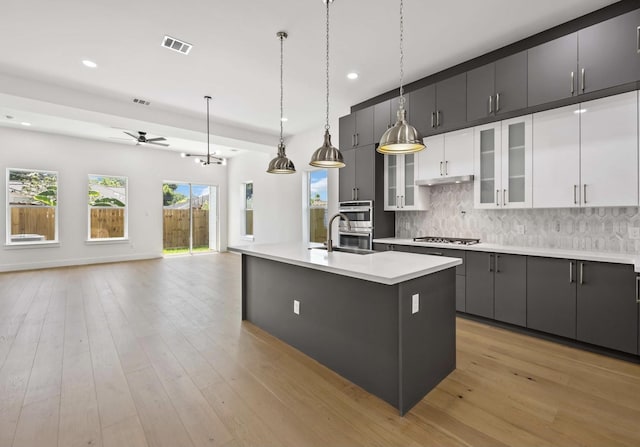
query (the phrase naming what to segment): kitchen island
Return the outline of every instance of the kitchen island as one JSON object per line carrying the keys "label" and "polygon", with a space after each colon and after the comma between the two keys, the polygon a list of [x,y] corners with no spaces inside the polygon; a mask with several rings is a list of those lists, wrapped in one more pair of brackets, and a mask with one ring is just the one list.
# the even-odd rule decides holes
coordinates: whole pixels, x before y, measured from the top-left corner
{"label": "kitchen island", "polygon": [[401,415],[406,413],[455,368],[455,267],[461,263],[461,259],[396,252],[360,254],[311,249],[301,244],[255,244],[229,249],[242,254],[242,317],[289,344],[398,409]]}

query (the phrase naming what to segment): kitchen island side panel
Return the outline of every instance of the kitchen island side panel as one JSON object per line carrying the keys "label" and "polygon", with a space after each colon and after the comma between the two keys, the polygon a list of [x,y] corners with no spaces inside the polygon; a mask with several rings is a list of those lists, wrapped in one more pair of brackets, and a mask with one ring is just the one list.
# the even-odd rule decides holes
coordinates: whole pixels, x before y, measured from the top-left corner
{"label": "kitchen island side panel", "polygon": [[[398,408],[399,395],[398,382],[398,336],[398,285],[391,286],[251,256],[243,254],[243,317],[254,324],[313,358],[364,389]],[[300,315],[294,314],[294,300],[300,301]]]}
{"label": "kitchen island side panel", "polygon": [[[408,411],[449,374],[456,368],[456,315],[455,302],[456,288],[455,284],[456,276],[455,267],[435,273],[411,280],[400,284],[399,314],[400,318],[400,359],[401,391],[399,408],[402,415]],[[419,294],[419,311],[412,314],[412,296]]]}

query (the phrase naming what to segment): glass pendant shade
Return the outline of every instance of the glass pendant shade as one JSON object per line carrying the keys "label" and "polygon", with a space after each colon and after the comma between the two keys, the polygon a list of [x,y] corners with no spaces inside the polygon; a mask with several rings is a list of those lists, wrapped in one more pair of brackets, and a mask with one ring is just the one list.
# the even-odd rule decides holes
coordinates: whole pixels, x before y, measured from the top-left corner
{"label": "glass pendant shade", "polygon": [[380,141],[377,151],[384,154],[405,154],[418,152],[425,148],[423,141],[423,136],[411,125],[406,120],[406,110],[400,108],[397,112],[397,120],[395,124],[384,133]]}
{"label": "glass pendant shade", "polygon": [[278,174],[292,174],[296,172],[295,167],[292,161],[286,157],[285,149],[285,145],[281,142],[278,147],[278,155],[271,160],[268,166],[267,173]]}
{"label": "glass pendant shade", "polygon": [[324,144],[313,153],[310,163],[311,166],[322,168],[341,168],[345,166],[342,154],[338,149],[331,144],[331,136],[328,129],[325,129]]}

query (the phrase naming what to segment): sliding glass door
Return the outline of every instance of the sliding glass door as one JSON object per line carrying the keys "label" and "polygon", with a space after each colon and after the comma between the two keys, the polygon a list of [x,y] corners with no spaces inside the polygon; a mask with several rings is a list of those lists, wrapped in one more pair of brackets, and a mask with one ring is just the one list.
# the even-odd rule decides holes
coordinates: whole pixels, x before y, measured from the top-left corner
{"label": "sliding glass door", "polygon": [[174,182],[164,182],[163,187],[163,254],[187,254],[207,252],[218,249],[218,239],[217,186]]}

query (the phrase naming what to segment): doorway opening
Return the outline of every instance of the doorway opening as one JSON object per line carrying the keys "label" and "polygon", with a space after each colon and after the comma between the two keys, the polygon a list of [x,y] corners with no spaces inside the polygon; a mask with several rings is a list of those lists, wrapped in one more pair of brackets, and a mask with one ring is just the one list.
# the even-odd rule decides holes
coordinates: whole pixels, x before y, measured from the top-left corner
{"label": "doorway opening", "polygon": [[218,250],[218,187],[214,185],[205,185],[180,182],[167,182],[163,182],[163,254],[168,255],[183,254],[206,253]]}

